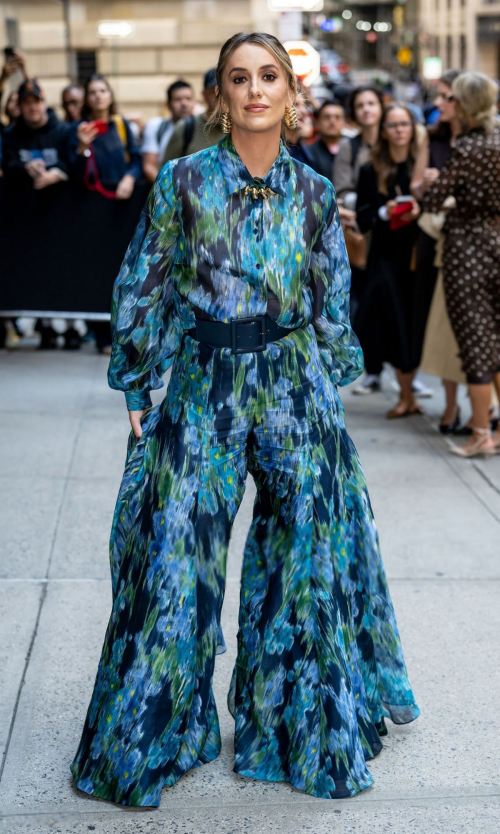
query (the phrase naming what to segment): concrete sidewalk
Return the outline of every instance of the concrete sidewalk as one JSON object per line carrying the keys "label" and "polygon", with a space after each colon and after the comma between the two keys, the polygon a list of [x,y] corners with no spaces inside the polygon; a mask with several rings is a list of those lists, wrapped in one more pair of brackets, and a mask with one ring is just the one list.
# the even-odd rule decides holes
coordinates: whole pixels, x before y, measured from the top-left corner
{"label": "concrete sidewalk", "polygon": [[[107,546],[112,513],[124,462],[128,425],[123,397],[106,386],[107,360],[86,349],[77,354],[23,350],[0,354],[1,532],[0,583],[0,740],[4,753],[0,777],[1,832],[40,834],[47,832],[111,834],[326,834],[352,832],[359,834],[497,834],[500,829],[499,745],[500,731],[499,603],[500,457],[478,464],[448,456],[446,442],[424,417],[388,422],[384,414],[395,396],[392,390],[362,399],[344,391],[348,428],[358,448],[366,471],[410,676],[423,715],[413,725],[390,727],[382,754],[369,765],[376,784],[356,798],[334,801],[317,800],[282,784],[260,783],[232,773],[232,721],[224,703],[235,653],[240,557],[252,509],[254,490],[250,480],[231,541],[223,625],[229,651],[218,658],[215,682],[224,746],[220,759],[188,774],[173,788],[164,790],[159,810],[122,808],[78,794],[71,786],[69,765],[77,746],[93,684],[111,603]],[[439,392],[423,405],[433,417],[440,413]]]}

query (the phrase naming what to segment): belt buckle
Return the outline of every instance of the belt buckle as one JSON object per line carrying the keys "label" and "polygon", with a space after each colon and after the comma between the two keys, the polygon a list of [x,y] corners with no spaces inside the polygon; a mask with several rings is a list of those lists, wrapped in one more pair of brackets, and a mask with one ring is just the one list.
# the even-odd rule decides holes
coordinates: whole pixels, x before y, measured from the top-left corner
{"label": "belt buckle", "polygon": [[[241,318],[231,320],[231,349],[233,354],[240,354],[250,352],[260,352],[265,350],[267,346],[267,340],[266,336],[267,332],[265,328],[265,316],[255,316],[253,317]],[[260,343],[257,347],[251,348],[238,346],[238,327],[242,324],[249,324],[252,323],[256,323],[260,324],[260,331],[259,335],[260,339]]]}

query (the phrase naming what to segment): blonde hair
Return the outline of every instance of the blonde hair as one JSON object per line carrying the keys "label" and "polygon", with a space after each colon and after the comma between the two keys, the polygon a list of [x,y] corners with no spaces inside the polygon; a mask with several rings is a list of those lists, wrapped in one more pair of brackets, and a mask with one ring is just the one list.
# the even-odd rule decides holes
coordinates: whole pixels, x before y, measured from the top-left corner
{"label": "blonde hair", "polygon": [[455,79],[452,86],[452,92],[455,99],[461,107],[465,114],[473,118],[477,126],[481,128],[487,133],[492,133],[496,122],[496,107],[498,95],[498,88],[495,82],[487,76],[478,72],[463,72]]}
{"label": "blonde hair", "polygon": [[290,57],[281,42],[271,34],[258,32],[250,33],[240,32],[228,39],[221,48],[216,69],[217,93],[217,100],[215,108],[207,120],[205,129],[210,130],[216,127],[220,122],[223,111],[222,105],[223,91],[222,76],[229,59],[235,50],[240,46],[247,43],[259,45],[268,50],[273,56],[284,71],[288,82],[288,86],[294,102],[297,94],[297,84]]}

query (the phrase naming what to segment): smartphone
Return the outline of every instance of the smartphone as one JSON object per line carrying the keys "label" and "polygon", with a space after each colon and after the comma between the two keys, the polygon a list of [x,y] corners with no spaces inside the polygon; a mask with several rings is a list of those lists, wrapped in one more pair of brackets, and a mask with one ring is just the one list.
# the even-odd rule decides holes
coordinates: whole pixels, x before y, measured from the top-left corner
{"label": "smartphone", "polygon": [[94,121],[92,126],[96,129],[98,130],[97,135],[100,135],[105,133],[108,132],[109,126],[107,121],[99,119]]}
{"label": "smartphone", "polygon": [[6,61],[7,60],[15,56],[14,48],[8,46],[4,48],[4,53]]}
{"label": "smartphone", "polygon": [[413,202],[411,197],[399,197],[395,199],[397,204],[391,215],[389,226],[390,230],[397,230],[411,222],[408,220],[403,220],[403,215],[408,214],[413,210]]}

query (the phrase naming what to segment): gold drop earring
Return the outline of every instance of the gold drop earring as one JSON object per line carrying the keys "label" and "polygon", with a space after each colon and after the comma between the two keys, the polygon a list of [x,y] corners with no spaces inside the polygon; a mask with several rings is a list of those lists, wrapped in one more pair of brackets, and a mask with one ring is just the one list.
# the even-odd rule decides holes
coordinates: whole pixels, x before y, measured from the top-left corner
{"label": "gold drop earring", "polygon": [[232,127],[232,120],[231,116],[229,112],[222,112],[220,120],[222,131],[225,133],[231,133]]}
{"label": "gold drop earring", "polygon": [[298,125],[298,121],[296,107],[294,103],[289,107],[285,108],[284,116],[284,120],[287,127],[292,130],[296,129]]}

